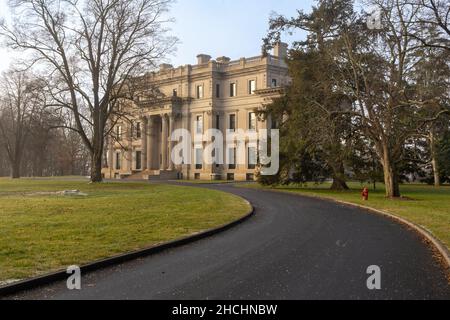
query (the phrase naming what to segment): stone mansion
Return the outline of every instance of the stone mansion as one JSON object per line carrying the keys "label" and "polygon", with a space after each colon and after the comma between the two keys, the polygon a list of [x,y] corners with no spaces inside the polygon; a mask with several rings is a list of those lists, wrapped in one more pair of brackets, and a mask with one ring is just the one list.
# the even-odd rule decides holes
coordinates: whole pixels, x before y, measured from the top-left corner
{"label": "stone mansion", "polygon": [[[109,139],[106,150],[106,164],[102,171],[105,178],[165,179],[214,180],[254,180],[256,167],[248,161],[250,151],[246,159],[246,164],[217,164],[209,165],[197,160],[202,157],[205,145],[192,143],[192,164],[175,165],[170,158],[175,143],[169,139],[174,130],[182,128],[193,133],[210,129],[218,129],[224,133],[228,130],[253,130],[257,132],[262,129],[270,129],[273,125],[270,119],[264,120],[257,117],[255,111],[262,108],[283,93],[283,89],[290,81],[286,64],[287,44],[278,43],[271,54],[232,61],[227,57],[220,57],[214,60],[206,54],[197,55],[198,65],[187,65],[175,68],[167,64],[161,65],[158,72],[147,73],[143,78],[143,85],[139,87],[138,96],[132,103],[121,108],[129,108],[132,120],[115,122],[113,130],[115,139]],[[154,98],[155,87],[159,93],[158,98]]]}

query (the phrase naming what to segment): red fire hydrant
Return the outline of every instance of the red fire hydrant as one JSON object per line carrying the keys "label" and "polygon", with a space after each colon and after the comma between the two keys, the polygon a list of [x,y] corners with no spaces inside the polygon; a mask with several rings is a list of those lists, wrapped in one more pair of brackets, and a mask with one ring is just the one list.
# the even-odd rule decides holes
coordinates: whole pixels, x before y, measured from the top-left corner
{"label": "red fire hydrant", "polygon": [[364,201],[368,201],[369,197],[369,189],[366,187],[365,186],[362,192],[362,196]]}

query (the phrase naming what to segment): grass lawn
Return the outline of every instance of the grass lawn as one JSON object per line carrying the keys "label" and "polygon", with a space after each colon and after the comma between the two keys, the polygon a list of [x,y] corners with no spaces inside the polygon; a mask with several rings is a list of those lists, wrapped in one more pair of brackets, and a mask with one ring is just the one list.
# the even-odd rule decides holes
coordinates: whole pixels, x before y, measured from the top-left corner
{"label": "grass lawn", "polygon": [[[407,219],[408,220],[425,228],[431,232],[438,238],[450,249],[450,186],[444,186],[440,188],[436,188],[432,186],[407,184],[401,186],[402,196],[407,197],[407,199],[392,200],[385,197],[384,187],[380,184],[377,191],[374,191],[371,186],[369,201],[363,201],[360,195],[363,187],[360,183],[350,183],[351,191],[333,191],[329,190],[330,184],[317,185],[312,182],[305,187],[297,186],[281,186],[274,189],[276,190],[290,192],[313,196],[317,196],[339,200],[367,206],[385,211]],[[243,186],[254,188],[264,188],[261,186],[255,184]]]}
{"label": "grass lawn", "polygon": [[[0,179],[0,282],[13,279],[23,279],[63,268],[73,264],[79,265],[185,236],[230,222],[244,215],[249,209],[248,204],[240,198],[217,191],[178,186],[158,185],[139,183],[106,183],[98,185],[90,185],[85,181],[41,180],[20,180]],[[89,195],[85,197],[68,197],[46,193],[77,189]]]}

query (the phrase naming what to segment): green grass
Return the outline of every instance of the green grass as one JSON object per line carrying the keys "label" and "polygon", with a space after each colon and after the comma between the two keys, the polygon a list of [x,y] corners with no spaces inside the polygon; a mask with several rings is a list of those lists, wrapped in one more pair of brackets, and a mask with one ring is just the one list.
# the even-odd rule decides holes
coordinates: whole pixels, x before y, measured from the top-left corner
{"label": "green grass", "polygon": [[[379,185],[376,192],[371,187],[369,201],[363,201],[361,195],[362,185],[358,183],[350,183],[351,191],[335,191],[329,190],[330,184],[317,185],[312,182],[305,187],[299,186],[279,186],[274,190],[297,193],[304,195],[323,197],[338,200],[344,201],[366,206],[385,211],[406,219],[425,228],[431,232],[445,244],[450,250],[450,186],[444,186],[440,188],[436,188],[432,186],[407,184],[401,186],[402,196],[406,198],[394,200],[385,198],[384,186]],[[254,188],[264,188],[258,185],[255,184],[243,186]]]}
{"label": "green grass", "polygon": [[[156,185],[141,183],[106,183],[98,185],[90,185],[85,181],[41,180],[20,180],[0,179],[0,281],[26,278],[56,270],[75,264],[80,265],[99,259],[108,257],[178,238],[225,224],[242,216],[249,210],[248,204],[240,198],[216,191],[178,186]],[[51,192],[76,189],[88,194],[88,197],[70,197],[36,194],[40,192]]]}

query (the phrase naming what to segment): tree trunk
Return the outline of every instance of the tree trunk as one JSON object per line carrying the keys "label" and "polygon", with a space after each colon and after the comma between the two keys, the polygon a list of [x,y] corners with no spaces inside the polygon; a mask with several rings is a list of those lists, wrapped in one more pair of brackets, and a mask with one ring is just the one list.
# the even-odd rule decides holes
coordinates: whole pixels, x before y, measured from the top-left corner
{"label": "tree trunk", "polygon": [[103,181],[102,172],[102,152],[101,152],[96,151],[92,156],[91,161],[91,182],[94,183],[99,183]]}
{"label": "tree trunk", "polygon": [[435,137],[433,131],[431,131],[429,137],[430,142],[431,160],[433,170],[434,178],[434,183],[435,187],[440,187],[441,185],[440,174],[440,170],[439,163],[437,159],[437,154]]}
{"label": "tree trunk", "polygon": [[43,169],[44,157],[42,154],[38,154],[40,155],[37,155],[32,164],[33,168],[33,176],[36,177],[42,177],[43,175]]}
{"label": "tree trunk", "polygon": [[91,183],[100,183],[103,181],[102,172],[103,157],[104,137],[105,121],[101,120],[100,113],[101,107],[97,106],[94,110],[94,122],[93,120],[94,128],[94,135],[92,140],[91,159]]}
{"label": "tree trunk", "polygon": [[386,197],[391,198],[396,198],[401,196],[400,191],[398,177],[389,161],[383,161],[384,177],[385,184],[386,190]]}
{"label": "tree trunk", "polygon": [[439,187],[442,185],[441,182],[439,170],[439,166],[438,162],[436,158],[434,158],[433,157],[432,162],[434,177],[434,183],[435,187]]}
{"label": "tree trunk", "polygon": [[73,176],[77,175],[76,169],[76,165],[74,159],[73,161],[73,157],[72,160],[70,162],[70,167],[71,175]]}
{"label": "tree trunk", "polygon": [[391,155],[389,147],[386,142],[380,142],[377,148],[379,151],[384,174],[385,187],[386,191],[386,198],[397,198],[401,196],[400,191],[399,185],[399,181],[397,173],[393,163],[391,160]]}
{"label": "tree trunk", "polygon": [[349,190],[349,188],[347,184],[346,185],[346,181],[338,177],[333,177],[333,182],[331,188],[331,190]]}
{"label": "tree trunk", "polygon": [[22,153],[20,149],[20,143],[15,143],[16,149],[13,156],[9,158],[10,162],[11,172],[11,178],[14,179],[19,179],[21,176],[21,167],[22,157]]}
{"label": "tree trunk", "polygon": [[346,182],[344,170],[345,170],[343,165],[342,162],[336,167],[333,167],[333,182],[331,188],[331,190],[349,190],[349,188]]}
{"label": "tree trunk", "polygon": [[11,178],[14,179],[19,179],[21,177],[20,170],[20,162],[16,161],[12,162],[11,163]]}

